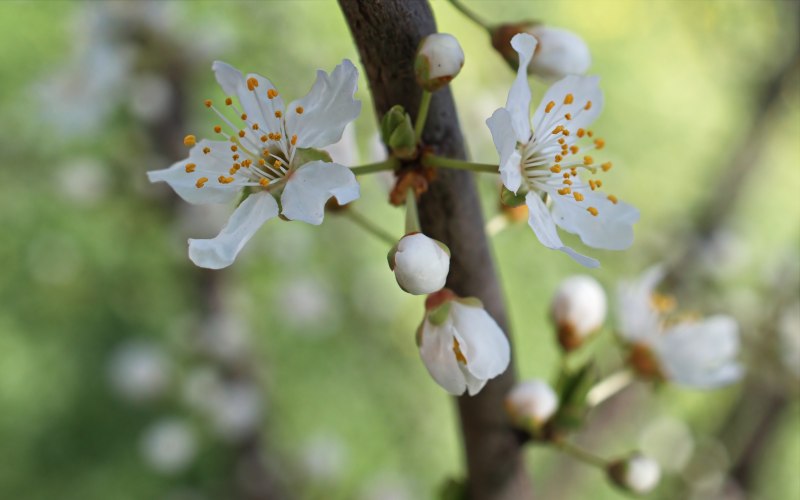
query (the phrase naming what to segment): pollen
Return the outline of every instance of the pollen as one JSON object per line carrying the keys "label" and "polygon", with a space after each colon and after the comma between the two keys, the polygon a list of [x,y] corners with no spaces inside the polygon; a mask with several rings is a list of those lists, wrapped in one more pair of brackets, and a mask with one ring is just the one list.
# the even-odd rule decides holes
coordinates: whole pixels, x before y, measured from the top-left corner
{"label": "pollen", "polygon": [[561,125],[558,125],[552,132],[554,135],[559,133],[563,131],[564,129],[565,128]]}
{"label": "pollen", "polygon": [[235,161],[239,159],[240,157],[240,155],[238,154],[234,154],[233,156],[232,154],[232,159]]}
{"label": "pollen", "polygon": [[197,180],[195,184],[197,189],[203,188],[208,179],[207,177],[202,177],[198,179]]}
{"label": "pollen", "polygon": [[196,137],[193,135],[188,135],[184,138],[183,142],[185,146],[190,147],[195,145],[196,143]]}
{"label": "pollen", "polygon": [[554,158],[556,162],[561,162],[563,158],[562,155],[558,155],[557,153]]}
{"label": "pollen", "polygon": [[605,172],[609,171],[612,167],[612,162],[606,162],[601,165],[602,170]]}
{"label": "pollen", "polygon": [[557,192],[558,194],[562,195],[566,195],[571,193],[571,189],[568,187],[563,187],[565,188],[558,189]]}
{"label": "pollen", "polygon": [[555,106],[555,102],[554,101],[550,101],[546,106],[545,109],[545,113],[549,113],[554,107]]}
{"label": "pollen", "polygon": [[254,91],[259,85],[259,83],[257,79],[253,77],[249,77],[246,82],[247,86],[250,91]]}
{"label": "pollen", "polygon": [[222,129],[221,126],[218,125],[213,127],[215,128],[213,129],[215,133],[221,133]]}
{"label": "pollen", "polygon": [[[564,185],[572,186],[573,182],[569,179],[565,179],[563,182]],[[577,194],[579,193],[574,193]]]}
{"label": "pollen", "polygon": [[238,136],[241,138],[244,138],[246,134],[245,131],[246,130],[241,130],[238,132]]}
{"label": "pollen", "polygon": [[584,107],[584,110],[590,110],[592,106],[592,101],[589,100]]}
{"label": "pollen", "polygon": [[572,114],[570,113],[566,113],[565,115],[565,119],[567,120],[571,120],[572,118]]}
{"label": "pollen", "polygon": [[305,109],[301,106],[297,106],[295,110],[297,114],[303,114],[304,110]]}
{"label": "pollen", "polygon": [[211,152],[211,148],[209,147],[204,147],[203,149],[203,153],[205,154],[209,154]]}
{"label": "pollen", "polygon": [[564,102],[565,105],[572,104],[574,100],[574,98],[573,94],[569,93],[565,96],[563,103]]}
{"label": "pollen", "polygon": [[185,169],[186,173],[190,173],[194,172],[196,168],[196,164],[192,163],[188,163],[185,165]]}
{"label": "pollen", "polygon": [[565,140],[562,136],[562,138],[559,138],[557,142],[563,146],[565,144]]}
{"label": "pollen", "polygon": [[240,167],[238,167],[235,165],[229,169],[229,174],[232,175],[233,175],[238,171]]}
{"label": "pollen", "polygon": [[259,165],[263,167],[266,166],[266,161],[262,158],[261,157],[258,161]]}
{"label": "pollen", "polygon": [[459,344],[455,337],[453,339],[453,351],[458,362],[465,365],[467,364],[467,360],[460,348]]}
{"label": "pollen", "polygon": [[235,145],[231,145],[230,148],[231,151],[234,152],[238,151],[238,147]]}
{"label": "pollen", "polygon": [[597,186],[596,181],[592,179],[588,180],[591,190],[596,190]]}
{"label": "pollen", "polygon": [[561,166],[557,164],[555,165],[551,166],[549,170],[554,173],[560,173],[561,171]]}
{"label": "pollen", "polygon": [[267,142],[268,138],[268,136],[266,135],[262,135],[260,138],[261,142]]}
{"label": "pollen", "polygon": [[267,94],[268,99],[274,99],[278,94],[278,92],[274,89],[268,89]]}
{"label": "pollen", "polygon": [[565,128],[562,132],[562,135],[567,136],[571,135],[569,130]]}
{"label": "pollen", "polygon": [[587,210],[589,213],[596,217],[599,213],[598,209],[594,207],[588,207]]}
{"label": "pollen", "polygon": [[579,128],[576,133],[577,137],[581,138],[585,135],[585,131],[583,128]]}
{"label": "pollen", "polygon": [[205,107],[209,108],[212,107],[213,104],[211,100],[209,99],[208,99],[204,101],[204,103]]}
{"label": "pollen", "polygon": [[596,149],[601,149],[605,146],[605,142],[603,139],[597,138],[599,139],[595,139],[594,142]]}
{"label": "pollen", "polygon": [[573,196],[576,201],[579,202],[584,200],[584,195],[578,192],[573,192]]}
{"label": "pollen", "polygon": [[248,119],[248,115],[246,113],[242,113],[240,117],[243,121]]}
{"label": "pollen", "polygon": [[218,182],[221,184],[228,184],[234,181],[234,178],[232,177],[219,176],[218,178]]}
{"label": "pollen", "polygon": [[602,180],[598,179],[595,182],[597,187],[602,187]]}
{"label": "pollen", "polygon": [[296,145],[297,141],[297,135],[292,135],[291,140],[291,145]]}
{"label": "pollen", "polygon": [[607,198],[610,201],[614,204],[617,204],[618,202],[618,198],[614,195],[608,195]]}
{"label": "pollen", "polygon": [[228,96],[225,100],[225,104],[229,106],[232,105],[233,102],[231,98],[229,97]]}
{"label": "pollen", "polygon": [[572,153],[573,154],[577,154],[580,149],[577,145],[574,145],[569,148],[569,149]]}
{"label": "pollen", "polygon": [[594,133],[590,130],[587,130],[587,134],[589,138],[593,137]]}
{"label": "pollen", "polygon": [[281,110],[277,110],[274,112],[274,116],[277,118],[281,118],[282,116],[282,112]]}
{"label": "pollen", "polygon": [[273,167],[280,168],[282,165],[282,161],[280,159],[276,159],[273,165],[275,166]]}
{"label": "pollen", "polygon": [[259,184],[263,187],[267,187],[270,183],[269,179],[265,178],[261,178],[259,181]]}
{"label": "pollen", "polygon": [[587,155],[588,156],[584,156],[583,160],[583,164],[589,166],[587,165],[592,165],[593,161],[593,159],[592,157]]}

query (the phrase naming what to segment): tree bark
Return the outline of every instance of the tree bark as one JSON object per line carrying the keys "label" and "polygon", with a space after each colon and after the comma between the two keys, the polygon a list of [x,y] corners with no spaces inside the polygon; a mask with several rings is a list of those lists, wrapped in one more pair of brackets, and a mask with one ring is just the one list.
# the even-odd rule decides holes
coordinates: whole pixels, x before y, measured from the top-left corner
{"label": "tree bark", "polygon": [[[400,104],[415,118],[422,91],[415,82],[413,64],[416,48],[423,37],[437,31],[429,3],[424,0],[338,0],[359,50],[379,119],[393,105]],[[508,322],[500,288],[484,230],[484,221],[472,174],[464,171],[440,169],[430,188],[420,199],[419,212],[422,232],[447,244],[453,252],[447,286],[460,296],[480,297],[488,311],[508,335]],[[532,488],[525,469],[522,448],[504,412],[503,401],[516,379],[513,363],[506,372],[492,381],[475,397],[463,396],[457,399],[466,458],[468,498],[472,500],[518,500],[532,498]],[[454,104],[449,87],[434,93],[423,137],[424,144],[440,155],[462,159],[466,154]]]}

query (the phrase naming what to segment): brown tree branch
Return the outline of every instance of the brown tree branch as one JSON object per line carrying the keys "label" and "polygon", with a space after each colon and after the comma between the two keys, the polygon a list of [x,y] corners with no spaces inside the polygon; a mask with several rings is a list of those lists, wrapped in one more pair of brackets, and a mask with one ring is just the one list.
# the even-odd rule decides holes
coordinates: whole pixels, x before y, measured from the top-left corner
{"label": "brown tree branch", "polygon": [[[392,105],[400,104],[414,116],[422,93],[414,80],[413,61],[417,46],[423,37],[437,30],[429,4],[424,0],[339,0],[360,53],[378,115],[382,116]],[[464,171],[440,170],[426,193],[421,197],[419,209],[422,229],[426,234],[447,244],[453,252],[447,286],[462,296],[475,296],[482,300],[487,310],[507,333],[508,324],[500,288],[484,231],[484,222],[472,175]],[[475,397],[463,396],[457,399],[465,450],[468,479],[468,497],[473,500],[516,500],[532,498],[532,489],[524,467],[522,447],[510,425],[503,409],[503,400],[516,379],[513,364],[505,374],[493,380]],[[452,96],[448,88],[434,93],[422,141],[438,154],[454,158],[465,159],[465,151]]]}

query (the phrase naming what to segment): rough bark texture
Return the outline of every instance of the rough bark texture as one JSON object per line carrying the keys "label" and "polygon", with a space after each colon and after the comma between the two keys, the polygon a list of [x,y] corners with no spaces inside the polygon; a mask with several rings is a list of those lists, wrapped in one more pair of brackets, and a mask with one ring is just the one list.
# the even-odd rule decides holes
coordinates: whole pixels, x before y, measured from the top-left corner
{"label": "rough bark texture", "polygon": [[[359,50],[379,118],[394,104],[402,104],[414,117],[421,94],[413,75],[413,60],[420,38],[436,31],[435,22],[427,0],[339,0]],[[487,310],[508,333],[508,323],[500,289],[484,231],[484,222],[472,175],[468,172],[440,169],[428,192],[421,197],[419,208],[421,225],[425,233],[447,244],[453,252],[447,286],[461,296],[475,296],[482,300]],[[524,468],[521,446],[503,411],[503,399],[516,379],[513,364],[505,374],[493,380],[475,397],[464,396],[457,399],[466,456],[468,498],[475,500],[518,500],[532,498],[532,490]],[[448,88],[434,93],[422,141],[440,155],[463,159],[465,151],[452,96]]]}

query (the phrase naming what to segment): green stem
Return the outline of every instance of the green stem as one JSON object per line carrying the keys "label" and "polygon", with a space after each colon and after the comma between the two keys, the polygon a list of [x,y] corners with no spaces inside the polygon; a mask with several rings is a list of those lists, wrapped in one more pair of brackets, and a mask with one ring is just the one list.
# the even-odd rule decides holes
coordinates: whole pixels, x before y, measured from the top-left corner
{"label": "green stem", "polygon": [[368,164],[352,167],[350,170],[356,175],[360,175],[395,169],[399,166],[399,162],[395,157],[390,157],[389,159],[379,162]]}
{"label": "green stem", "polygon": [[474,22],[491,33],[492,29],[482,18],[478,16],[472,11],[462,4],[460,0],[449,0],[450,3],[465,16]]}
{"label": "green stem", "polygon": [[423,155],[421,160],[423,165],[427,167],[435,167],[457,169],[488,173],[499,173],[499,168],[497,164],[483,164],[448,158],[427,153]]}
{"label": "green stem", "polygon": [[605,470],[609,464],[606,460],[573,444],[566,441],[554,441],[553,444],[563,452],[585,463]]}
{"label": "green stem", "polygon": [[392,246],[396,245],[397,239],[389,233],[356,211],[349,207],[346,207],[341,213],[347,216],[350,220],[363,229],[373,235]]}
{"label": "green stem", "polygon": [[405,230],[406,234],[421,232],[420,224],[419,222],[417,205],[416,200],[416,195],[413,188],[409,188],[406,198],[406,213]]}
{"label": "green stem", "polygon": [[425,126],[432,96],[432,93],[426,90],[423,90],[414,128],[416,140],[418,143],[420,140]]}

